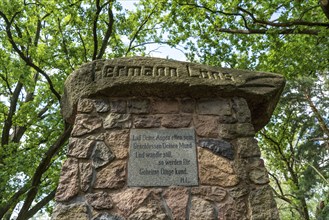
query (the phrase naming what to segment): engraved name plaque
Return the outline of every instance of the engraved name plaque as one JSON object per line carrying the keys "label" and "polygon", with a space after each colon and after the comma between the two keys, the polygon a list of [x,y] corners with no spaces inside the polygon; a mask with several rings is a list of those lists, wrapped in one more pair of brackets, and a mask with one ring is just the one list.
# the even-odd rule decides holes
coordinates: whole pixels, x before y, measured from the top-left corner
{"label": "engraved name plaque", "polygon": [[173,185],[190,186],[194,186],[198,185],[198,173],[196,153],[195,134],[193,129],[132,129],[130,133],[130,143],[128,167],[128,186],[169,186]]}

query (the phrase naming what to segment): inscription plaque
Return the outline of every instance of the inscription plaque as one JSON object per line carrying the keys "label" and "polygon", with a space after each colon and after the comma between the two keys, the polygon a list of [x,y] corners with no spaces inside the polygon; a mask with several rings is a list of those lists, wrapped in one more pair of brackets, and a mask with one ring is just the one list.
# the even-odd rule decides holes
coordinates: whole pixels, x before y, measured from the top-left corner
{"label": "inscription plaque", "polygon": [[130,132],[130,140],[128,168],[128,186],[169,186],[173,185],[192,186],[198,185],[198,173],[196,153],[195,134],[194,129],[132,129]]}

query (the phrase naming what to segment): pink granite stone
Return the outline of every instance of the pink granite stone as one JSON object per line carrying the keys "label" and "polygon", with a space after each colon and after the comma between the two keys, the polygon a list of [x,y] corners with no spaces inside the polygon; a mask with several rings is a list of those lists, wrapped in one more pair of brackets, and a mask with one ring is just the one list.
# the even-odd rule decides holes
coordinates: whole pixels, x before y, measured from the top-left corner
{"label": "pink granite stone", "polygon": [[120,215],[127,217],[131,215],[134,211],[138,209],[150,195],[156,195],[160,197],[161,191],[161,190],[144,189],[140,188],[127,188],[129,189],[112,194],[112,198],[115,205],[115,207],[118,211]]}
{"label": "pink granite stone", "polygon": [[93,172],[91,163],[88,161],[80,161],[79,164],[80,187],[81,191],[85,192],[90,188],[90,184],[92,180],[92,178]]}
{"label": "pink granite stone", "polygon": [[169,114],[175,113],[179,113],[179,104],[177,100],[155,100],[152,104],[152,112],[155,114],[166,114],[171,113]]}
{"label": "pink granite stone", "polygon": [[118,189],[124,187],[126,180],[126,173],[125,169],[126,165],[126,161],[122,160],[116,160],[101,169],[96,173],[96,179],[94,184],[94,188],[99,189]]}
{"label": "pink granite stone", "polygon": [[111,209],[113,206],[113,202],[109,194],[105,192],[98,192],[96,193],[91,193],[86,195],[87,202],[94,208],[97,209]]}
{"label": "pink granite stone", "polygon": [[183,187],[170,187],[164,192],[163,196],[167,204],[171,211],[174,220],[175,219],[186,219],[186,210],[189,198],[189,191],[187,188]]}
{"label": "pink granite stone", "polygon": [[80,136],[91,133],[101,127],[102,127],[102,121],[99,117],[91,115],[80,114],[76,116],[74,127],[71,135],[74,136]]}
{"label": "pink granite stone", "polygon": [[218,116],[200,115],[195,117],[194,118],[194,125],[198,136],[212,138],[210,137],[217,138],[218,136]]}
{"label": "pink granite stone", "polygon": [[183,128],[187,127],[191,124],[192,118],[192,116],[190,115],[186,115],[170,114],[166,114],[165,116],[164,114],[161,120],[161,124],[163,127],[170,128]]}
{"label": "pink granite stone", "polygon": [[78,174],[79,174],[78,160],[74,158],[68,158],[64,163],[63,165],[58,187],[57,190],[55,198],[56,198],[56,201],[67,201],[74,197],[78,194],[79,190],[79,178]]}
{"label": "pink granite stone", "polygon": [[113,153],[117,159],[122,159],[127,158],[128,154],[129,142],[129,130],[115,130],[111,131],[108,131],[105,135],[105,142],[110,148]]}
{"label": "pink granite stone", "polygon": [[231,162],[227,159],[223,157],[216,155],[208,150],[202,148],[198,148],[199,173],[200,180],[201,184],[228,187],[237,185],[239,182],[239,178],[235,173]]}
{"label": "pink granite stone", "polygon": [[210,220],[215,219],[215,209],[211,202],[205,200],[201,198],[195,197],[193,197],[191,201],[191,205],[190,212],[189,220],[199,220],[208,219]]}

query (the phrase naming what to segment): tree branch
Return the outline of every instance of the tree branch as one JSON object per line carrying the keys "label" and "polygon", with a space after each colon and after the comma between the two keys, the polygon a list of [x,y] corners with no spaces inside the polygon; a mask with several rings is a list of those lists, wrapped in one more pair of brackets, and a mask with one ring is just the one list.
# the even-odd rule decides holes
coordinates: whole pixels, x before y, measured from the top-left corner
{"label": "tree branch", "polygon": [[329,1],[327,0],[320,0],[319,2],[323,12],[324,12],[325,16],[329,19]]}
{"label": "tree branch", "polygon": [[[19,80],[12,95],[12,96],[10,99],[10,105],[8,115],[4,122],[4,125],[2,130],[1,145],[3,147],[9,143],[9,136],[10,130],[12,126],[12,120],[14,115],[16,111],[17,104],[19,95],[23,87],[23,85]],[[3,157],[2,155],[1,158]]]}
{"label": "tree branch", "polygon": [[301,20],[297,20],[284,22],[274,22],[262,20],[257,19],[252,13],[240,7],[237,9],[249,15],[252,19],[255,24],[262,24],[267,26],[276,27],[287,27],[302,26],[315,27],[313,26],[324,27],[329,27],[329,23],[317,22],[310,22]]}
{"label": "tree branch", "polygon": [[218,32],[234,34],[243,34],[247,35],[252,34],[257,34],[276,35],[288,35],[292,34],[297,35],[318,35],[320,31],[314,30],[305,30],[287,29],[272,30],[262,29],[251,29],[247,30],[239,29],[234,29],[218,28],[217,30]]}
{"label": "tree branch", "polygon": [[46,78],[47,81],[50,89],[53,94],[55,95],[59,102],[60,102],[61,98],[60,94],[56,91],[50,78],[40,67],[34,64],[30,57],[25,56],[25,55],[18,47],[16,43],[13,38],[10,28],[13,20],[13,17],[10,22],[9,20],[6,16],[2,11],[0,11],[0,15],[4,20],[6,24],[6,33],[10,43],[15,51],[16,51],[23,61],[25,61],[26,64],[34,69]]}
{"label": "tree branch", "polygon": [[[30,92],[26,91],[27,92],[24,102],[25,103],[32,101],[34,99],[34,95],[35,87],[34,85],[33,91]],[[17,129],[18,130],[22,127],[18,127],[18,129],[15,125],[14,130],[14,131],[12,135],[10,136],[13,136],[14,139],[17,133]],[[36,85],[39,75],[39,73],[36,73],[34,76],[34,82]],[[21,135],[19,139],[18,140],[20,140],[20,139],[24,133],[25,132],[26,128],[26,126],[23,126],[24,129],[20,131],[24,131],[24,132],[20,132]],[[17,143],[19,142],[15,142],[13,143]],[[15,151],[12,152],[15,153]],[[28,122],[27,124],[29,124]]]}
{"label": "tree branch", "polygon": [[130,42],[127,50],[125,54],[126,57],[131,50],[133,48],[132,45],[135,40],[140,32],[141,32],[145,24],[149,21],[151,17],[154,13],[157,6],[157,5],[156,3],[149,15],[143,20],[141,24],[138,28],[136,32],[134,34]]}
{"label": "tree branch", "polygon": [[279,181],[274,175],[269,172],[269,174],[275,181],[277,186],[278,186],[280,193],[280,194],[275,190],[273,190],[274,192],[277,196],[279,198],[285,201],[290,204],[291,204],[291,200],[284,196],[284,194],[281,186]]}
{"label": "tree branch", "polygon": [[84,61],[87,62],[88,61],[87,56],[87,51],[85,43],[81,34],[80,30],[78,30],[78,34],[80,39],[81,40],[84,52]]}
{"label": "tree branch", "polygon": [[164,41],[149,41],[151,42],[146,42],[136,45],[132,46],[131,49],[132,50],[138,47],[139,47],[150,44],[168,44],[168,46],[170,42]]}
{"label": "tree branch", "polygon": [[[27,129],[31,124],[31,121],[30,121],[26,123],[28,125],[18,127],[14,133],[12,138],[12,142],[14,143],[18,143],[21,139]],[[37,117],[37,118],[41,119],[45,118],[43,117],[46,112],[47,112],[49,108],[49,103],[48,105],[41,109],[38,114]]]}
{"label": "tree branch", "polygon": [[0,207],[0,219],[4,218],[3,217],[13,205],[15,205],[20,196],[27,192],[29,188],[28,184],[26,184],[26,185],[18,190],[5,204],[1,204]]}
{"label": "tree branch", "polygon": [[98,46],[97,31],[97,26],[98,20],[101,10],[100,4],[100,0],[96,0],[96,9],[95,18],[93,22],[93,33],[94,49],[92,59],[93,60],[95,60],[97,57]]}
{"label": "tree branch", "polygon": [[37,24],[37,29],[35,34],[34,43],[33,42],[34,46],[37,46],[40,38],[41,26],[42,28],[41,24],[41,20],[38,19]]}
{"label": "tree branch", "polygon": [[6,69],[6,76],[4,76],[1,74],[0,73],[0,77],[6,84],[6,86],[10,95],[14,94],[13,93],[10,87],[8,79],[8,74]]}
{"label": "tree branch", "polygon": [[34,215],[39,211],[54,198],[56,193],[56,189],[55,189],[51,192],[44,198],[39,202],[32,208],[26,213],[25,218],[25,219],[29,219],[30,218]]}
{"label": "tree branch", "polygon": [[[282,35],[297,34],[318,35],[320,31],[319,30],[305,29],[301,30],[296,27],[329,27],[329,23],[317,22],[312,22],[300,20],[289,21],[285,22],[276,22],[261,20],[256,18],[254,14],[238,6],[238,10],[246,14],[250,17],[253,22],[253,24],[257,24],[262,26],[263,28],[250,29],[247,20],[243,14],[234,12],[227,12],[216,10],[211,9],[205,6],[196,4],[179,4],[182,6],[187,6],[199,8],[203,9],[213,14],[219,14],[227,16],[238,16],[242,18],[244,22],[245,29],[240,29],[238,28],[236,29],[220,28],[216,29],[220,32],[234,34],[284,34]],[[269,30],[265,27],[274,27],[281,28],[277,30],[271,29],[273,30]],[[327,1],[329,0],[324,0]]]}
{"label": "tree branch", "polygon": [[31,205],[34,199],[37,194],[39,185],[40,185],[42,175],[49,167],[53,156],[57,154],[59,150],[65,143],[70,135],[72,129],[72,125],[69,125],[63,133],[59,136],[57,140],[48,150],[45,154],[45,156],[39,164],[32,178],[30,189],[28,192],[22,208],[19,213],[17,219],[18,220],[26,219],[26,216]]}
{"label": "tree branch", "polygon": [[58,17],[58,25],[59,31],[62,36],[62,44],[63,50],[65,54],[66,58],[66,61],[71,68],[73,71],[74,69],[74,67],[72,65],[70,61],[70,56],[67,46],[64,34],[63,33],[61,26],[61,21]]}
{"label": "tree branch", "polygon": [[109,39],[112,34],[113,30],[114,18],[112,9],[112,5],[113,4],[109,3],[108,16],[109,21],[108,23],[108,27],[105,35],[102,42],[101,48],[97,56],[97,59],[101,59],[105,52]]}
{"label": "tree branch", "polygon": [[320,127],[325,134],[329,137],[329,129],[325,122],[325,121],[316,107],[311,99],[309,90],[304,92],[304,96],[310,107],[312,111],[317,119],[319,123]]}

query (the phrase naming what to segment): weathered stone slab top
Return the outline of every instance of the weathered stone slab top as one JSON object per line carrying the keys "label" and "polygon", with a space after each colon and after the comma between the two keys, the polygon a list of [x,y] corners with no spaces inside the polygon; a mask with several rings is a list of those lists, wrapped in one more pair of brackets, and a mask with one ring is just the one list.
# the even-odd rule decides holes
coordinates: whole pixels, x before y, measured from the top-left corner
{"label": "weathered stone slab top", "polygon": [[268,121],[278,101],[284,86],[285,82],[284,78],[280,75],[264,72],[257,72],[215,67],[204,65],[158,58],[142,57],[133,57],[129,58],[118,58],[110,60],[98,60],[87,63],[83,65],[69,76],[65,83],[65,91],[62,101],[62,111],[63,115],[68,122],[72,123],[75,116],[77,102],[81,98],[100,96],[125,97],[137,96],[174,97],[192,97],[196,98],[219,97],[242,97],[247,100],[252,116],[252,122],[256,130],[262,128]]}

